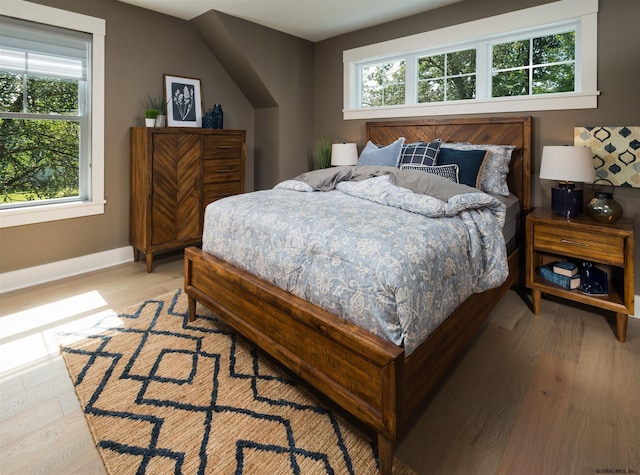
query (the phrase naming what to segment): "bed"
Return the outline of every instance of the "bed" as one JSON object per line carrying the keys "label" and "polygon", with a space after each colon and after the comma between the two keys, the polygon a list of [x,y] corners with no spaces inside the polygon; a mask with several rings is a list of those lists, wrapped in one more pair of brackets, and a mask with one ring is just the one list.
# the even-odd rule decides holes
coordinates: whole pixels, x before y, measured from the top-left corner
{"label": "bed", "polygon": [[404,348],[347,321],[201,249],[192,247],[185,250],[184,287],[189,299],[190,318],[195,318],[196,302],[200,302],[265,352],[326,396],[341,408],[377,433],[381,474],[391,474],[394,448],[415,421],[429,393],[476,335],[490,313],[511,286],[519,282],[524,234],[523,229],[524,217],[530,209],[531,117],[508,117],[504,118],[463,118],[370,122],[366,124],[366,140],[380,145],[391,144],[399,137],[405,137],[407,142],[441,140],[445,142],[467,142],[475,144],[514,145],[507,177],[509,191],[519,202],[520,218],[514,225],[514,237],[508,248],[508,275],[502,284],[489,290],[472,294],[421,343],[409,353]]}

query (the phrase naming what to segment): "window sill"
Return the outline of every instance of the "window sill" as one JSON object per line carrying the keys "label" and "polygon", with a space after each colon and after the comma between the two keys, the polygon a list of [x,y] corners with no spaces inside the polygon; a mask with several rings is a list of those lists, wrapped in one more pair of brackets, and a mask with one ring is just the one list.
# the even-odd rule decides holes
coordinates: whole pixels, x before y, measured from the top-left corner
{"label": "window sill", "polygon": [[92,201],[61,203],[46,205],[0,210],[0,228],[5,228],[24,225],[81,217],[102,214],[104,214],[104,206],[107,201]]}
{"label": "window sill", "polygon": [[573,93],[551,94],[540,96],[497,98],[486,100],[478,100],[459,101],[448,103],[438,103],[398,106],[376,107],[357,109],[343,109],[343,120],[393,118],[424,116],[429,116],[494,113],[557,110],[582,109],[597,108],[597,99],[599,91],[587,93]]}

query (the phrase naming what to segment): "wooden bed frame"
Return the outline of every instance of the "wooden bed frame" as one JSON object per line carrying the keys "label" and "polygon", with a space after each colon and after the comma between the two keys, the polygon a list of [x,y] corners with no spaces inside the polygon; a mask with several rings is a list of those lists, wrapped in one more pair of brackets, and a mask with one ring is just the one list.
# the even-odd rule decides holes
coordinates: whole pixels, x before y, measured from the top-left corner
{"label": "wooden bed frame", "polygon": [[[394,447],[408,431],[422,408],[422,403],[446,371],[476,335],[490,313],[511,286],[518,281],[524,234],[522,224],[517,231],[518,246],[509,256],[509,277],[500,287],[471,296],[407,358],[402,348],[349,323],[326,311],[286,292],[195,247],[185,250],[184,289],[188,296],[190,320],[195,318],[196,301],[200,302],[253,343],[377,433],[381,474],[391,474]],[[438,119],[372,122],[366,124],[366,139],[378,144],[388,144],[402,136],[409,142],[439,138],[445,141],[515,145],[508,178],[510,191],[519,197],[521,205],[521,223],[530,209],[531,117]]]}

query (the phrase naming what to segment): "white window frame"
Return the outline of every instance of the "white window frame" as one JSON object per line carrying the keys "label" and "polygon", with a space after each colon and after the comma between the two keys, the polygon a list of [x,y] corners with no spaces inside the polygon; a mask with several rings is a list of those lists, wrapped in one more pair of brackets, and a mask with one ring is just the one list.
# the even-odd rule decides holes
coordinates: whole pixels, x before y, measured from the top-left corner
{"label": "white window frame", "polygon": [[[597,108],[597,22],[598,0],[562,0],[556,2],[392,40],[343,51],[343,120],[482,113],[490,113]],[[390,57],[396,58],[425,51],[460,49],[471,46],[481,38],[491,38],[503,35],[508,38],[529,30],[538,31],[568,22],[576,22],[576,86],[574,92],[492,98],[482,98],[478,90],[476,99],[434,103],[415,103],[398,106],[372,107],[358,107],[359,90],[358,74],[359,64],[368,61],[382,61]],[[485,87],[490,78],[489,50],[478,48],[476,88]],[[407,83],[407,97],[411,96]],[[407,81],[409,81],[409,72],[407,67]]]}
{"label": "white window frame", "polygon": [[21,0],[9,0],[0,2],[0,14],[7,16],[73,30],[86,32],[92,34],[92,77],[90,117],[91,131],[90,172],[90,195],[87,200],[56,203],[44,203],[40,205],[0,210],[0,228],[30,224],[102,214],[106,202],[104,198],[104,112],[105,68],[105,41],[106,21],[102,19],[28,2]]}

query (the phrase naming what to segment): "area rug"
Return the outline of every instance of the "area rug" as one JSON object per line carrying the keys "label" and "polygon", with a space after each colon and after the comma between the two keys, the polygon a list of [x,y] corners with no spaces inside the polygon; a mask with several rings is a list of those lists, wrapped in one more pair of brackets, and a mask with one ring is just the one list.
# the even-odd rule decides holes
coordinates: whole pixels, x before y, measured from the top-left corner
{"label": "area rug", "polygon": [[[373,474],[379,471],[375,437],[357,429],[308,390],[202,307],[198,306],[198,320],[190,323],[187,317],[187,296],[179,290],[145,302],[114,317],[106,318],[93,327],[84,331],[60,335],[61,350],[89,426],[108,473],[116,474]],[[412,470],[394,460],[394,474],[413,474]]]}

